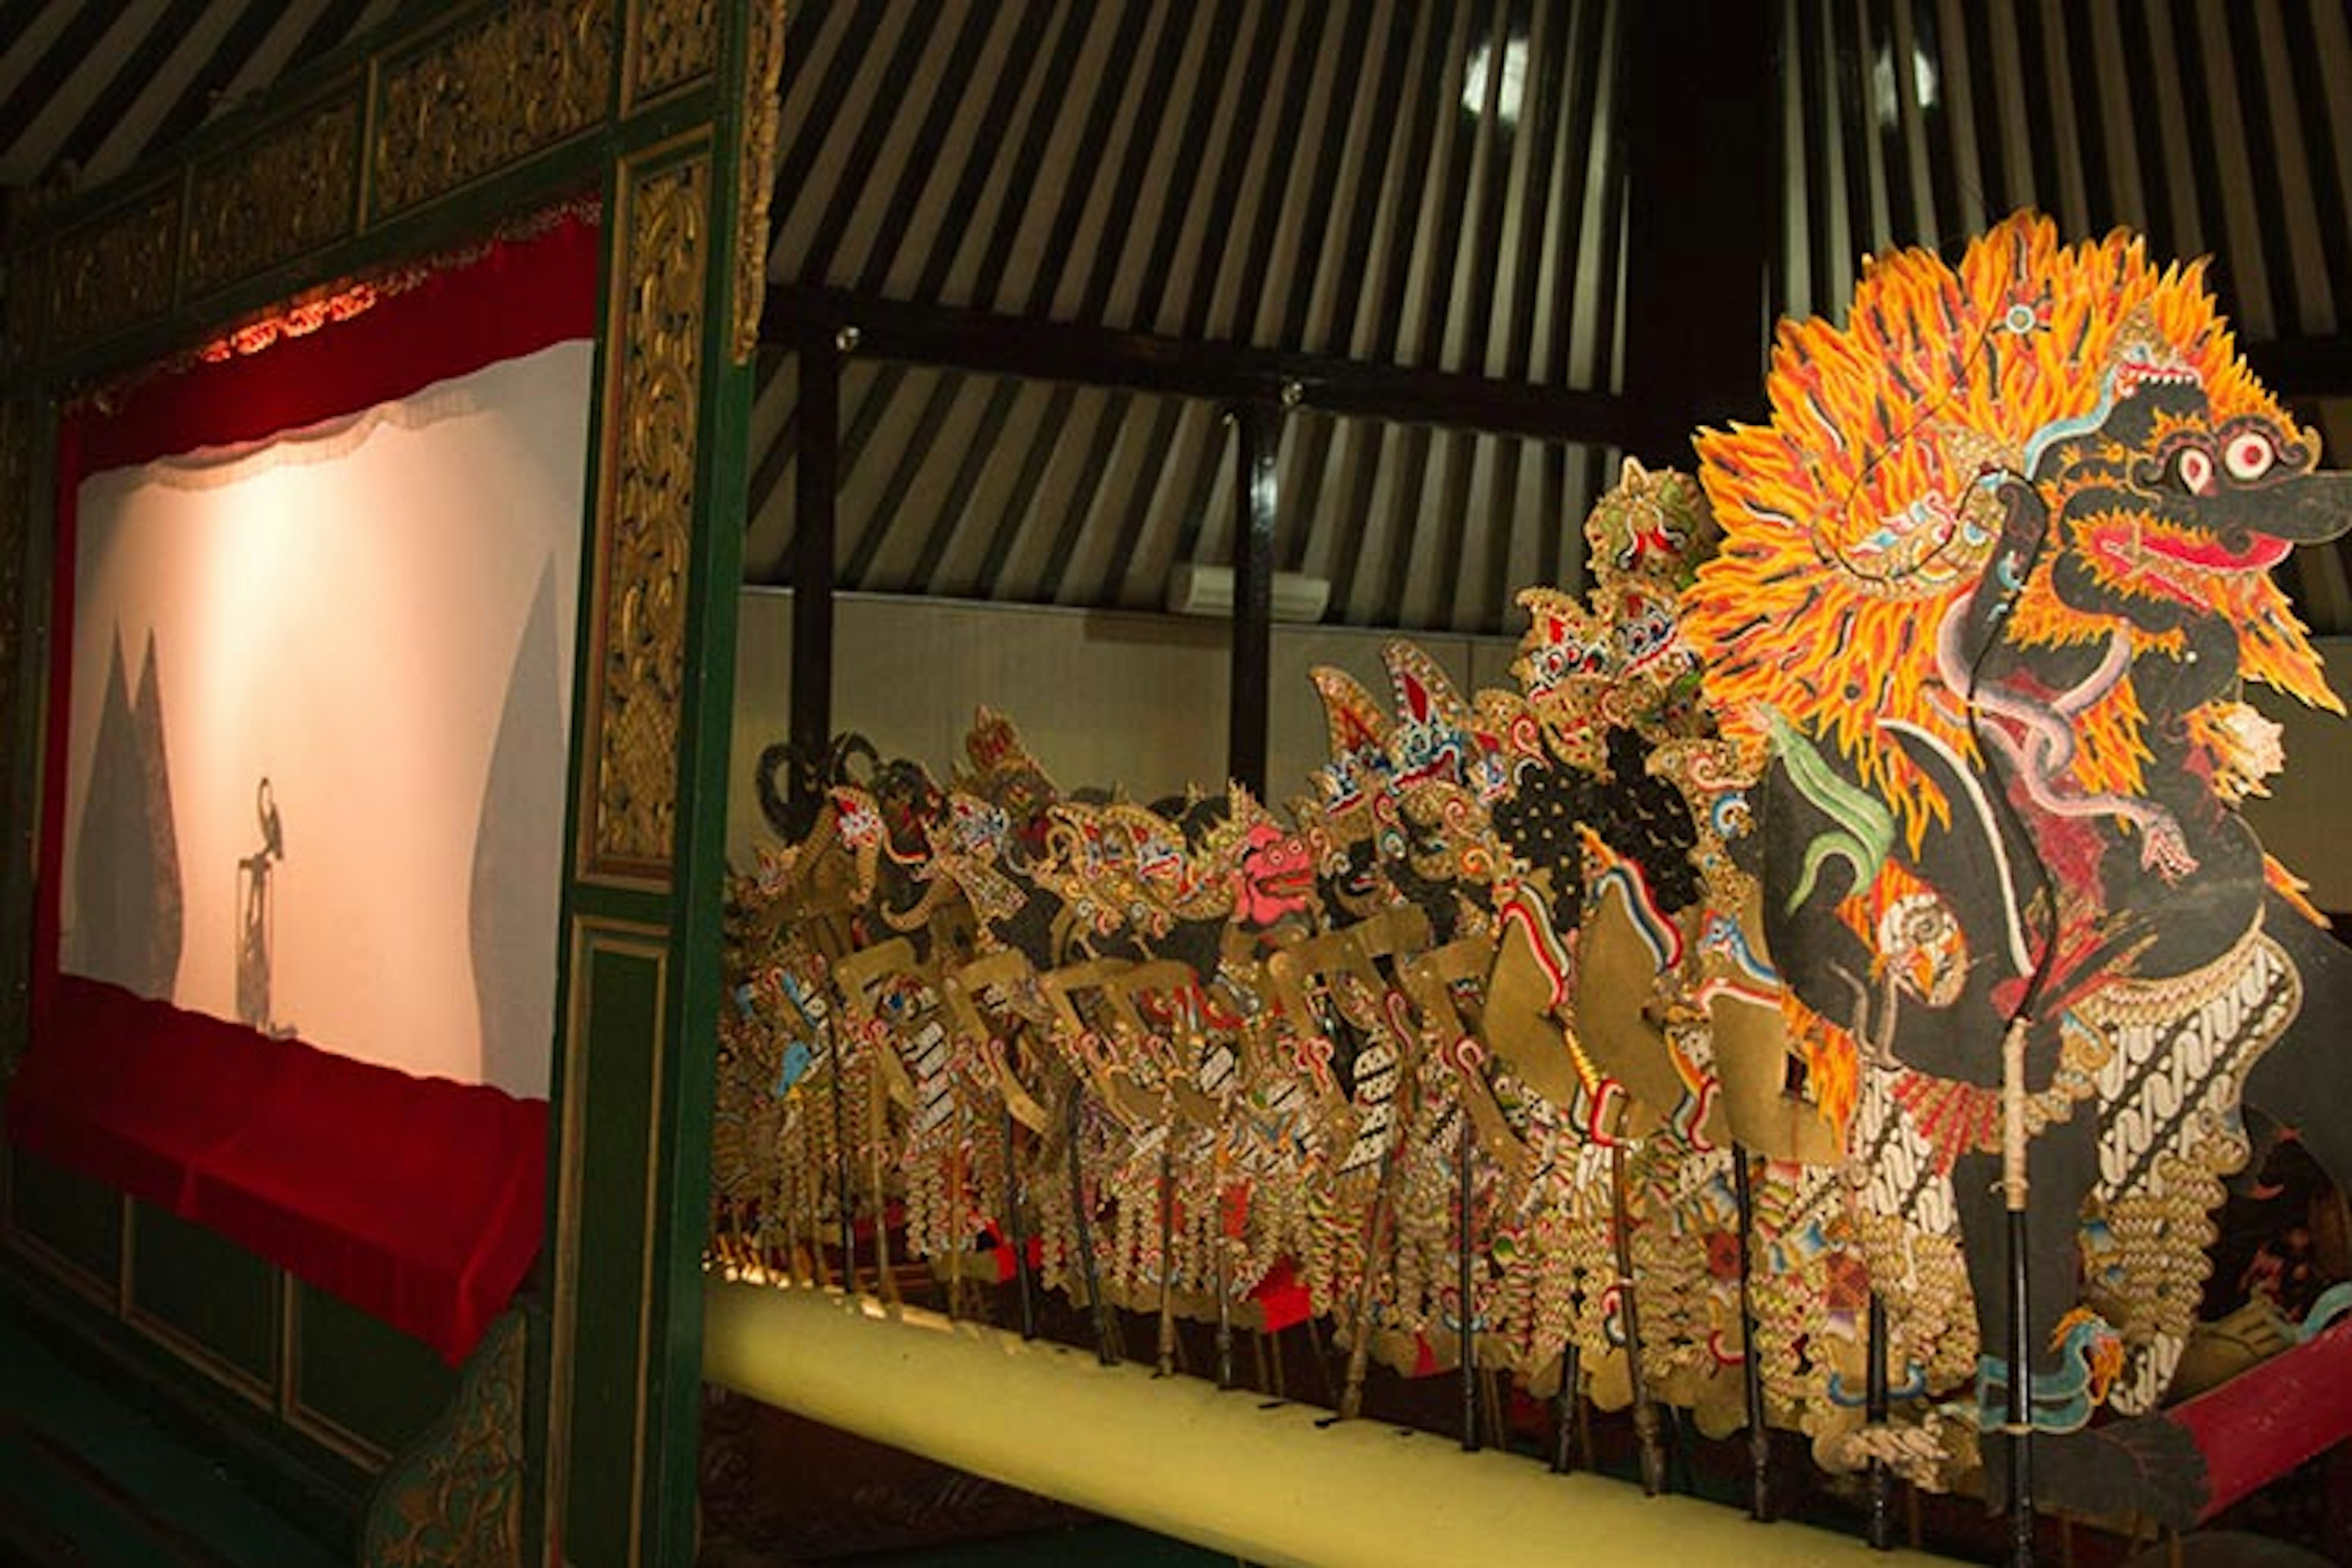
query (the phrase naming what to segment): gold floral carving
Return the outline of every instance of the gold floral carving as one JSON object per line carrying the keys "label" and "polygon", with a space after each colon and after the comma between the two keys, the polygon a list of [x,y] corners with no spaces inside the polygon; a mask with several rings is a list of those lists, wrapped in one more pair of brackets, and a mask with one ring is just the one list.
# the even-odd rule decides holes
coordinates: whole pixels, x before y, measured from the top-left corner
{"label": "gold floral carving", "polygon": [[746,89],[742,109],[743,145],[740,164],[731,350],[734,363],[748,364],[755,352],[764,307],[770,237],[769,222],[781,131],[780,74],[782,62],[785,12],[784,0],[761,0],[751,16],[745,54]]}
{"label": "gold floral carving", "polygon": [[718,8],[713,0],[635,0],[633,10],[629,66],[625,89],[625,112],[652,98],[709,74],[714,68],[718,51]]}
{"label": "gold floral carving", "polygon": [[158,187],[58,238],[53,251],[47,346],[53,350],[72,349],[163,315],[172,304],[180,201],[177,184]]}
{"label": "gold floral carving", "polygon": [[618,237],[625,254],[615,265],[623,281],[607,330],[616,369],[604,416],[609,435],[599,521],[600,573],[595,786],[587,872],[667,883],[675,830],[678,733],[683,686],[687,569],[693,518],[696,440],[712,163],[709,152],[641,177],[625,171]]}
{"label": "gold floral carving", "polygon": [[519,162],[602,122],[614,75],[614,0],[517,0],[383,70],[373,157],[372,213],[378,216],[403,211]]}
{"label": "gold floral carving", "polygon": [[451,1563],[483,1566],[520,1563],[522,1557],[523,1429],[526,1334],[522,1311],[511,1309],[494,1322],[469,1361],[451,1408],[381,1479],[364,1521],[359,1560],[364,1568],[418,1568]]}
{"label": "gold floral carving", "polygon": [[184,275],[186,292],[196,295],[247,277],[334,241],[351,230],[356,211],[361,106],[355,97],[333,102],[247,145],[197,166],[193,174]]}

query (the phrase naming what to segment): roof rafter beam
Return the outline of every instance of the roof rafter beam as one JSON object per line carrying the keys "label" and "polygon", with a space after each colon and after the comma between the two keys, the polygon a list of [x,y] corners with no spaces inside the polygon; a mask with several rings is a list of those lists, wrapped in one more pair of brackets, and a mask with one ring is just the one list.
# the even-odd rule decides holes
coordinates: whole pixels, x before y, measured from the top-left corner
{"label": "roof rafter beam", "polygon": [[1542,441],[1621,444],[1631,423],[1625,400],[1614,395],[1509,382],[1473,374],[1376,364],[1336,357],[1038,321],[992,312],[866,298],[834,289],[793,286],[769,289],[761,330],[762,342],[791,344],[810,332],[855,328],[857,354],[875,359],[1224,402],[1273,397],[1333,415],[1517,436]]}

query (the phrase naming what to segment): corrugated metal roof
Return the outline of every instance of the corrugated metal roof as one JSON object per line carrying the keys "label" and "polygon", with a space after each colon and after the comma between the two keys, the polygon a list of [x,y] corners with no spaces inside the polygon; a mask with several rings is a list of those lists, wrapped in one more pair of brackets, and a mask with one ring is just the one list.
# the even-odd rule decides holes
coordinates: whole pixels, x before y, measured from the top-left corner
{"label": "corrugated metal roof", "polygon": [[[1026,319],[1606,394],[1622,386],[1627,178],[1617,102],[1624,0],[805,0],[790,17],[772,278],[778,284]],[[1781,168],[1769,300],[1790,314],[1842,309],[1862,254],[1913,242],[1948,249],[2015,205],[2040,203],[2073,235],[2136,226],[2161,254],[2215,254],[2214,280],[2248,342],[2343,343],[2352,322],[2352,16],[2341,0],[1778,0]],[[1178,562],[1230,562],[1231,436],[1209,403],[853,357],[844,390],[839,584],[847,588],[1077,605],[1150,606]],[[1607,447],[1297,412],[1284,423],[1276,566],[1329,578],[1334,620],[1477,633],[1507,627],[1519,585],[1580,583],[1580,517],[1618,465]],[[0,0],[0,185],[91,184],[172,146],[214,114],[390,17],[398,0]],[[753,581],[781,579],[791,557],[797,368],[782,352],[762,359],[745,563]],[[2323,629],[2352,628],[2352,593],[2336,552],[2305,552],[2301,598]]]}
{"label": "corrugated metal roof", "polygon": [[[1623,181],[1612,99],[1619,9],[1615,0],[1347,0],[1309,5],[1201,0],[835,0],[801,8],[789,34],[772,279],[933,305],[1582,390],[1614,388]],[[900,365],[859,364],[846,381],[838,569],[844,587],[1071,604],[1154,606],[1178,562],[1229,563],[1232,466],[1219,409],[1204,403]],[[1616,460],[1598,447],[1302,414],[1288,420],[1280,455],[1277,567],[1329,578],[1334,618],[1353,624],[1500,630],[1517,586],[1574,576],[1580,513]],[[785,369],[762,389],[755,437],[772,456],[755,474],[746,574],[776,581],[791,559],[793,374]]]}
{"label": "corrugated metal roof", "polygon": [[1951,249],[2020,205],[2040,205],[2070,235],[2095,235],[2122,225],[2146,233],[2157,255],[2213,257],[2211,278],[2247,341],[2335,335],[2352,326],[2352,8],[2333,0],[1779,0],[1787,88],[1781,106],[1788,173],[1778,309],[1798,314],[1834,311],[1848,297],[1859,257],[1903,244]]}
{"label": "corrugated metal roof", "polygon": [[305,67],[347,39],[384,21],[398,8],[394,0],[0,0],[0,186],[34,186],[63,182],[79,189],[116,177],[143,158],[171,148],[213,115]]}

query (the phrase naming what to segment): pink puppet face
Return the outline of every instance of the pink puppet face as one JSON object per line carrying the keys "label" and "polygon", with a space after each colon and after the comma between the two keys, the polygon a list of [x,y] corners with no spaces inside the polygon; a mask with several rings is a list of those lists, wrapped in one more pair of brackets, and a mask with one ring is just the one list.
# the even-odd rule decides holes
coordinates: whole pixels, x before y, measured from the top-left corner
{"label": "pink puppet face", "polygon": [[1262,929],[1274,925],[1285,917],[1305,912],[1313,884],[1315,858],[1311,847],[1304,836],[1284,833],[1270,823],[1260,822],[1250,826],[1235,879],[1236,909],[1245,924]]}

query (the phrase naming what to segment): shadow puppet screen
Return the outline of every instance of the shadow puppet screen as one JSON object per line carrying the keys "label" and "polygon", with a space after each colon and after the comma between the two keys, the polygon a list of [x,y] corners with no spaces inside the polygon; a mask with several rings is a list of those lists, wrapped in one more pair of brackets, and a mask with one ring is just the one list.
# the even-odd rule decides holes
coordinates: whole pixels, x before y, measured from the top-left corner
{"label": "shadow puppet screen", "polygon": [[209,449],[90,476],[79,490],[60,965],[161,1001],[382,1065],[542,1098],[548,1087],[593,346],[570,341],[431,386],[407,398],[235,450]]}

